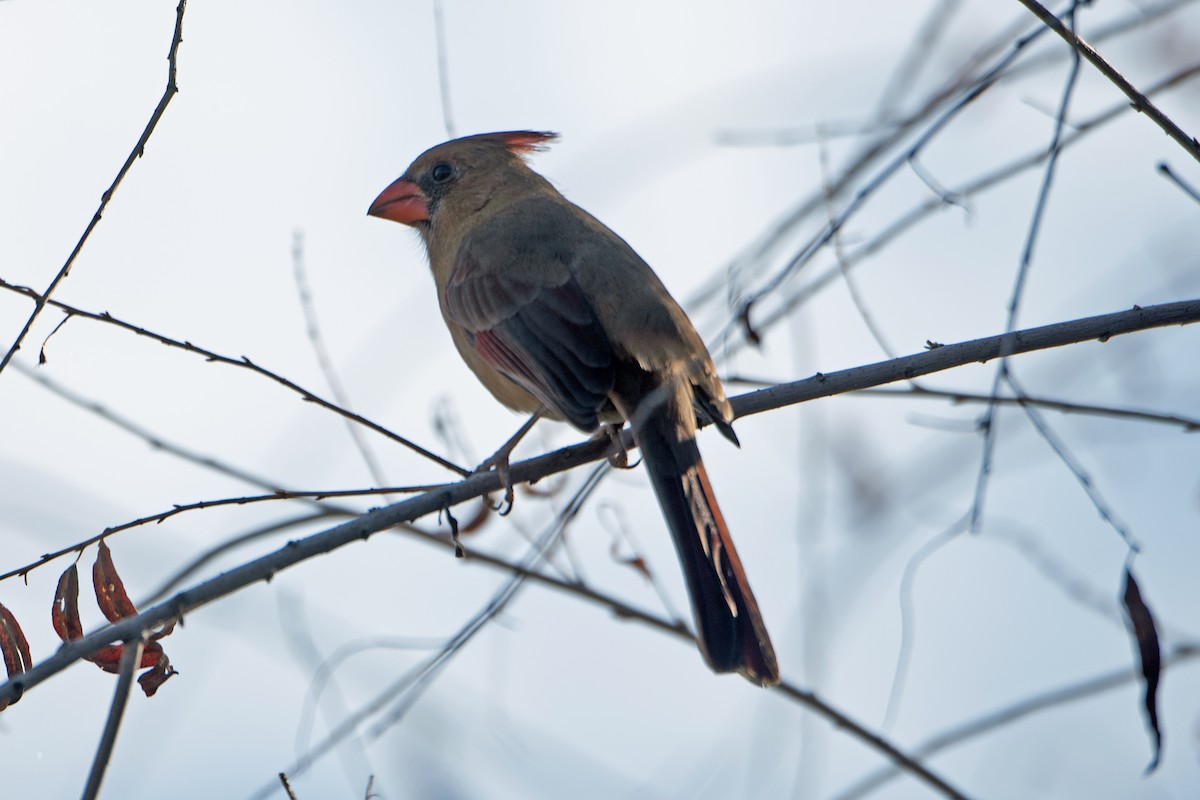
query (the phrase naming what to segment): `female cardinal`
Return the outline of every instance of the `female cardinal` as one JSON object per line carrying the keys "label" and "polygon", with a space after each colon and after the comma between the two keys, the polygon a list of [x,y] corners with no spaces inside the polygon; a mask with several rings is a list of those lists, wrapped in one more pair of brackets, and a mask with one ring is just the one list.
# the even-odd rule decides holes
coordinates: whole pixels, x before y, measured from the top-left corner
{"label": "female cardinal", "polygon": [[440,307],[457,350],[482,383],[502,403],[515,410],[562,419],[589,433],[603,423],[630,423],[681,562],[696,622],[699,649],[714,672],[737,672],[758,685],[771,686],[781,679],[773,649],[695,443],[698,414],[736,444],[730,407],[708,351],[689,320],[653,271],[622,238],[564,196],[525,163],[525,157],[558,137],[551,133],[519,131],[476,135],[450,141],[427,150],[372,203],[368,214],[412,226],[421,234],[435,281]]}

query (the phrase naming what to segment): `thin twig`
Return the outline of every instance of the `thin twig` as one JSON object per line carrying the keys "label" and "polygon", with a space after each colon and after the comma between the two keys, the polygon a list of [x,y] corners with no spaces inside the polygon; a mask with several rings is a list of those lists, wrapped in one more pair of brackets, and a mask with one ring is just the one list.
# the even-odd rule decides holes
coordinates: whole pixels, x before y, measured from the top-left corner
{"label": "thin twig", "polygon": [[87,240],[100,221],[109,202],[136,159],[144,155],[145,147],[170,101],[178,91],[176,80],[178,50],[182,40],[182,22],[187,0],[178,0],[174,30],[168,54],[168,76],[166,88],[141,135],[108,189],[103,193],[100,204],[68,258],[44,292],[32,295],[35,299],[35,306],[21,331],[0,362],[0,373],[6,367],[22,344],[36,320],[49,301],[50,297],[68,273]]}
{"label": "thin twig", "polygon": [[[109,324],[168,346],[203,356],[206,360],[246,369],[281,385],[300,395],[303,399],[342,416],[368,428],[408,448],[460,476],[470,475],[469,471],[443,458],[378,424],[322,398],[284,377],[258,365],[245,356],[238,358],[222,355],[185,341],[176,340],[119,319],[106,312],[90,312],[53,299],[46,303],[63,311],[70,317],[76,317]],[[0,279],[0,288],[38,300],[41,296],[29,287],[19,286]]]}
{"label": "thin twig", "polygon": [[1185,181],[1173,171],[1167,163],[1161,162],[1157,168],[1160,173],[1186,193],[1192,199],[1200,204],[1200,190]]}
{"label": "thin twig", "polygon": [[338,516],[353,517],[353,513],[343,513],[330,509],[325,512],[315,512],[277,520],[243,533],[235,535],[199,554],[166,579],[143,600],[136,605],[143,607],[160,600],[205,565],[220,556],[244,545],[276,533],[320,520]]}
{"label": "thin twig", "polygon": [[[901,235],[945,206],[945,198],[939,194],[928,199],[902,215],[875,236],[855,248],[845,256],[845,267],[852,267],[881,251]],[[1044,163],[1050,156],[1048,149],[1040,148],[946,191],[954,197],[971,197],[996,187],[1027,170]],[[787,318],[795,308],[840,277],[842,266],[836,263],[781,300],[778,305],[755,322],[755,328],[760,334]],[[1073,131],[1065,136],[1060,144],[1060,152],[1130,110],[1128,103],[1119,103],[1100,113],[1072,126]],[[1154,94],[1176,87],[1200,74],[1200,63],[1195,63],[1170,75],[1147,88],[1147,93]],[[744,346],[744,340],[738,339],[738,346]]]}
{"label": "thin twig", "polygon": [[[227,498],[175,505],[172,509],[142,517],[107,528],[100,533],[55,551],[44,554],[36,561],[19,568],[0,574],[0,581],[16,577],[23,577],[33,570],[66,555],[77,552],[116,533],[151,523],[158,524],[176,515],[192,511],[236,505],[247,505],[274,501],[298,499],[317,500],[332,497],[370,496],[433,491],[449,484],[433,484],[433,485],[332,491],[320,490],[293,492],[282,491],[269,494]],[[341,510],[342,514],[353,513],[346,510]],[[339,512],[331,509],[332,514]]]}
{"label": "thin twig", "polygon": [[946,797],[964,799],[965,795],[923,765],[917,757],[904,752],[879,735],[868,730],[850,718],[827,706],[815,693],[801,689],[786,681],[775,687],[775,691],[784,695],[821,714],[839,729],[852,731],[857,739],[866,743],[889,758],[898,771],[908,773],[924,781]]}
{"label": "thin twig", "polygon": [[905,93],[915,85],[917,77],[936,51],[937,42],[945,32],[963,0],[942,0],[937,5],[931,8],[915,34],[911,37],[905,53],[891,71],[884,89],[881,93],[875,112],[870,116],[875,125],[885,124],[892,120],[902,102]]}
{"label": "thin twig", "polygon": [[112,754],[122,718],[134,680],[134,674],[141,660],[145,642],[145,632],[125,642],[119,667],[119,673],[110,710],[82,796],[83,800],[93,800],[98,796],[101,784]]}
{"label": "thin twig", "polygon": [[[357,731],[360,725],[379,714],[386,705],[393,707],[368,733],[365,740],[369,743],[393,725],[405,714],[456,654],[506,606],[574,516],[592,490],[607,463],[603,463],[596,468],[573,498],[574,502],[568,506],[536,541],[499,590],[433,655],[402,675],[381,691],[371,700],[332,729],[322,740],[300,756],[288,769],[293,774],[304,772],[316,761]],[[254,798],[265,798],[269,793],[261,790]]]}
{"label": "thin twig", "polygon": [[156,433],[130,417],[121,414],[99,402],[80,393],[53,379],[44,373],[19,360],[12,363],[11,368],[39,384],[43,388],[65,401],[86,411],[140,439],[152,448],[205,468],[271,492],[284,491],[284,487],[271,479],[255,474],[214,457],[172,441]]}
{"label": "thin twig", "polygon": [[278,778],[282,785],[289,799],[290,800],[298,800],[291,786],[286,773],[280,771]]}
{"label": "thin twig", "polygon": [[[1024,717],[1062,705],[1082,700],[1138,680],[1141,674],[1135,669],[1125,668],[1112,671],[1084,681],[1074,683],[1040,694],[948,729],[926,740],[912,750],[913,757],[926,760],[945,750],[1006,726]],[[904,772],[899,766],[889,765],[878,770],[834,797],[834,800],[858,800]],[[1177,647],[1164,657],[1163,665],[1176,664],[1200,657],[1200,644],[1185,644]]]}
{"label": "thin twig", "polygon": [[[392,636],[394,637],[370,637],[343,644],[327,657],[318,661],[314,669],[296,727],[295,749],[298,754],[298,760],[302,759],[315,724],[317,709],[326,690],[332,686],[341,715],[346,716],[345,704],[333,680],[335,673],[345,661],[357,654],[374,650],[428,651],[447,647],[450,640],[444,637],[439,639]],[[360,749],[366,750],[360,741]],[[315,647],[310,646],[316,656]]]}
{"label": "thin twig", "polygon": [[866,396],[900,397],[944,399],[956,404],[996,402],[1005,405],[1024,404],[1057,411],[1067,414],[1080,414],[1177,426],[1190,433],[1200,431],[1200,419],[1171,414],[1159,413],[1144,410],[1094,405],[1058,400],[1039,396],[1027,395],[1018,398],[1003,396],[995,398],[989,395],[950,390],[937,390],[922,386],[905,389],[870,389],[855,393]]}
{"label": "thin twig", "polygon": [[1008,68],[1030,44],[1044,32],[1046,28],[1041,28],[1013,43],[1009,52],[981,76],[960,93],[957,101],[930,123],[911,145],[884,165],[873,178],[857,190],[835,219],[826,224],[816,235],[812,237],[778,270],[745,298],[730,316],[722,335],[726,335],[738,326],[751,327],[749,317],[751,309],[780,288],[815,257],[880,188],[887,184],[902,168],[912,163],[930,143],[962,112],[996,84],[1005,74]]}
{"label": "thin twig", "polygon": [[1113,336],[1166,325],[1189,324],[1200,320],[1200,299],[1144,307],[1135,307],[1131,310],[1048,325],[941,347],[883,362],[815,376],[808,379],[771,387],[732,399],[736,416],[743,416],[813,399],[874,387],[901,380],[907,380],[973,362],[984,362],[998,357],[1004,352],[1013,355],[1091,340],[1107,341]]}
{"label": "thin twig", "polygon": [[1200,162],[1200,140],[1187,134],[1106,60],[1090,45],[1036,0],[1019,0],[1022,4],[1094,66],[1111,82],[1129,98],[1134,109],[1145,114],[1169,136],[1179,144],[1196,160]]}
{"label": "thin twig", "polygon": [[1010,371],[1006,371],[1005,380],[1016,395],[1019,403],[1036,431],[1049,446],[1080,484],[1102,519],[1110,525],[1133,552],[1137,552],[1141,549],[1128,527],[1117,515],[1095,485],[1094,481],[1078,460],[1067,448],[1065,444],[1050,427],[1035,406],[1022,402],[1024,392]]}
{"label": "thin twig", "polygon": [[915,643],[915,615],[913,611],[913,592],[917,571],[924,562],[965,530],[967,519],[963,517],[953,523],[914,552],[905,565],[899,588],[899,602],[901,639],[882,727],[885,731],[891,728],[898,713],[907,677],[908,668]]}
{"label": "thin twig", "polygon": [[[845,258],[845,252],[839,226],[833,234],[831,242],[834,258],[853,305],[865,327],[885,355],[891,358],[896,357],[896,353],[888,341],[883,331],[877,323],[859,289],[856,279],[852,276]],[[818,157],[823,186],[825,187],[827,220],[831,226],[835,225],[837,216],[836,207],[837,200],[830,182],[830,167],[827,148],[824,139],[818,135]]]}
{"label": "thin twig", "polygon": [[[1078,53],[1074,53],[1057,113],[1047,161],[1008,306],[1005,331],[1014,331],[1023,295],[1023,291],[1032,263],[1034,250],[1041,227],[1061,150],[1066,118],[1079,73],[1080,63]],[[970,511],[970,530],[977,532],[980,526],[997,436],[998,417],[996,403],[992,402],[988,406],[978,425],[983,437],[981,456],[974,495]],[[990,395],[999,396],[1000,385],[1008,373],[1007,353],[1002,353],[994,374]],[[1073,28],[1078,1],[1072,3],[1068,16]]]}
{"label": "thin twig", "polygon": [[[351,407],[348,395],[333,363],[322,335],[307,275],[303,232],[298,230],[293,233],[292,253],[294,278],[305,323],[307,337],[313,350],[318,366],[328,385],[335,403],[348,411]],[[387,484],[381,465],[362,434],[362,429],[348,418],[343,420],[354,444],[366,466],[374,484],[380,487]]]}
{"label": "thin twig", "polygon": [[437,59],[437,65],[439,89],[444,125],[448,138],[452,139],[457,137],[456,128],[453,118],[450,87],[445,24],[442,0],[433,0],[433,12]]}

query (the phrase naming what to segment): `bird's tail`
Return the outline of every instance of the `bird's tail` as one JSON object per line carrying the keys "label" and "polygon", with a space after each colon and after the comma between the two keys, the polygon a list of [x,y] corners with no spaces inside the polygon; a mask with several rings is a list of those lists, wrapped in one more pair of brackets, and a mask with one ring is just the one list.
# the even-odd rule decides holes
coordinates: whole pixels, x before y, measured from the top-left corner
{"label": "bird's tail", "polygon": [[773,686],[781,680],[776,658],[757,605],[715,497],[697,446],[690,393],[683,387],[656,403],[647,399],[633,416],[633,432],[678,553],[690,597],[700,650],[710,667],[717,672],[737,672],[758,685]]}

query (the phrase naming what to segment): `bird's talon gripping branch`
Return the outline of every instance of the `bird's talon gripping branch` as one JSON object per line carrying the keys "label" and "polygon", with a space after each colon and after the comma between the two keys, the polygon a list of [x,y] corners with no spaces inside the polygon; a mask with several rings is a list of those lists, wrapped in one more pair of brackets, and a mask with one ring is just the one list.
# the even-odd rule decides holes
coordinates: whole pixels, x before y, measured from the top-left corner
{"label": "bird's talon gripping branch", "polygon": [[510,458],[511,454],[518,444],[542,416],[543,410],[538,408],[530,417],[499,449],[476,468],[475,473],[484,473],[494,468],[504,488],[504,498],[500,505],[494,507],[503,517],[512,511],[515,494],[510,472]]}
{"label": "bird's talon gripping branch", "polygon": [[612,424],[603,424],[597,436],[608,438],[612,448],[607,456],[608,464],[617,469],[631,469],[628,453],[621,439],[621,428]]}
{"label": "bird's talon gripping branch", "polygon": [[515,494],[511,476],[509,459],[505,456],[494,465],[498,476],[504,488],[504,494],[501,503],[495,507],[500,516],[507,516],[512,510],[515,498]]}

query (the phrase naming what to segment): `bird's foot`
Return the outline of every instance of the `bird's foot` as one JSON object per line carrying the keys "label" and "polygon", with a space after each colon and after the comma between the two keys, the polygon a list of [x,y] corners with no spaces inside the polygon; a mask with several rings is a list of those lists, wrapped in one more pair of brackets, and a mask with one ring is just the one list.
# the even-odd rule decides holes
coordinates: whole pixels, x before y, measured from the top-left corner
{"label": "bird's foot", "polygon": [[483,462],[475,469],[474,474],[480,474],[485,473],[494,469],[504,489],[503,501],[493,508],[502,516],[506,516],[512,510],[515,497],[514,487],[511,478],[509,456],[506,448],[502,448]]}
{"label": "bird's foot", "polygon": [[628,454],[621,438],[621,427],[606,423],[601,426],[600,432],[596,435],[607,437],[612,447],[607,456],[610,465],[618,469],[630,469]]}
{"label": "bird's foot", "polygon": [[500,505],[495,507],[502,517],[511,512],[515,498],[514,486],[511,478],[509,458],[512,452],[541,416],[540,411],[531,416],[512,437],[508,440],[491,456],[483,461],[475,470],[476,474],[489,471],[494,468],[504,488],[504,496]]}

